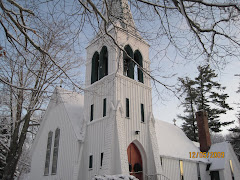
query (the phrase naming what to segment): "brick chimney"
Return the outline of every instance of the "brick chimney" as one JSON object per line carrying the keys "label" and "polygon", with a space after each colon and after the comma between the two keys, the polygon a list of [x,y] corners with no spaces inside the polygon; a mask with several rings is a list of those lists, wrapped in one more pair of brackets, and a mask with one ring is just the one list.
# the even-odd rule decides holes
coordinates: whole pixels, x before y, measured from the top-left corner
{"label": "brick chimney", "polygon": [[203,110],[196,112],[196,117],[198,129],[198,133],[200,146],[200,151],[205,152],[207,152],[209,149],[211,145],[211,141],[210,136],[208,122],[207,112]]}

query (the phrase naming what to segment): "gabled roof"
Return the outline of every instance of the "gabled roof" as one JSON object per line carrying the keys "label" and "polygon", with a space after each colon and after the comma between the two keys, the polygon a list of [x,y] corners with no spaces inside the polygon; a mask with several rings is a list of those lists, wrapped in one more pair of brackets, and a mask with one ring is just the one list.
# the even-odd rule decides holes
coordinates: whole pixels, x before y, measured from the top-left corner
{"label": "gabled roof", "polygon": [[157,139],[159,150],[159,155],[162,156],[172,157],[175,158],[192,160],[197,161],[207,162],[208,160],[204,158],[190,158],[190,152],[199,152],[200,154],[200,151],[194,144],[184,133],[180,128],[167,122],[156,120],[155,123],[155,128]]}
{"label": "gabled roof", "polygon": [[55,102],[59,100],[64,106],[66,110],[71,125],[73,129],[76,136],[77,140],[82,141],[84,140],[85,128],[86,127],[84,119],[83,109],[84,99],[82,95],[75,92],[68,91],[63,89],[59,87],[56,87],[54,91],[45,113],[43,117],[43,121],[41,122],[40,127],[34,140],[31,150],[31,154],[33,153],[36,147],[38,140],[39,139],[44,128],[45,123],[47,119],[47,115],[50,111],[51,113],[51,109],[55,104]]}
{"label": "gabled roof", "polygon": [[230,152],[230,148],[232,148],[230,144],[227,142],[223,142],[219,143],[213,144],[208,152],[211,153],[211,152],[214,153],[224,153],[224,156],[220,158],[214,158],[214,154],[213,153],[213,158],[209,158],[210,163],[211,161],[210,171],[218,170],[226,168],[225,167],[225,162],[228,157]]}
{"label": "gabled roof", "polygon": [[69,91],[59,87],[57,87],[56,90],[57,95],[60,97],[65,108],[71,124],[74,130],[76,136],[78,140],[82,141],[84,140],[85,130],[86,126],[84,118],[84,110],[83,112],[84,104],[84,98],[81,94],[71,91]]}

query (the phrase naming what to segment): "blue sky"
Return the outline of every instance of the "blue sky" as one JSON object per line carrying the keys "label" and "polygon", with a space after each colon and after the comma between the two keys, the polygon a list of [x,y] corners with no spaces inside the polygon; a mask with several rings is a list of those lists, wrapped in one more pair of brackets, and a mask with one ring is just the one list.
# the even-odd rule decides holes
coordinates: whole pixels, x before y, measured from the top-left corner
{"label": "blue sky", "polygon": [[[240,74],[240,60],[234,60],[228,63],[223,71],[215,70],[219,77],[215,79],[226,87],[226,93],[228,93],[229,97],[227,101],[234,110],[230,111],[225,115],[221,115],[221,120],[226,121],[236,120],[236,114],[238,109],[236,103],[240,103],[240,94],[236,93],[240,81],[240,77],[233,75],[236,74]],[[164,98],[163,100],[155,98],[153,98],[153,109],[154,115],[156,119],[163,120],[172,123],[174,118],[178,120],[177,121],[177,125],[180,126],[182,122],[181,120],[177,119],[177,115],[183,112],[183,108],[179,107],[180,101],[169,92],[163,90],[163,94]],[[175,66],[165,63],[166,69],[177,73],[176,77],[167,80],[165,81],[174,84],[176,81],[177,77],[183,77],[187,76],[193,79],[193,78],[197,76],[197,66],[194,62],[186,64],[180,64],[180,63]],[[222,129],[225,135],[230,126]],[[156,92],[153,90],[153,97],[156,97]],[[159,86],[160,89],[164,89],[163,87]],[[233,125],[233,126],[237,125],[237,122]],[[171,66],[171,68],[167,67]]]}

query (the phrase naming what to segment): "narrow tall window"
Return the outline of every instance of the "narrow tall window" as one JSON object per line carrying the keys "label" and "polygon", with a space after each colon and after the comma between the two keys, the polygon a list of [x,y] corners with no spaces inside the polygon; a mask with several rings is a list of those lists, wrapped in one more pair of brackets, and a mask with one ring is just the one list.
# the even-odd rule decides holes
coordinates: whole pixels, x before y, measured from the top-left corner
{"label": "narrow tall window", "polygon": [[126,98],[126,117],[129,117],[129,100],[130,99]]}
{"label": "narrow tall window", "polygon": [[103,159],[104,153],[102,151],[101,156],[100,165],[102,168],[103,163]]}
{"label": "narrow tall window", "polygon": [[197,163],[197,170],[198,180],[201,180],[200,169],[200,165],[201,164]]}
{"label": "narrow tall window", "polygon": [[108,75],[108,54],[107,47],[105,46],[103,46],[100,53],[99,69],[99,79],[103,78],[104,76]]}
{"label": "narrow tall window", "polygon": [[144,122],[144,104],[141,104],[141,122]]}
{"label": "narrow tall window", "polygon": [[93,155],[90,155],[89,158],[89,169],[92,169],[93,167]]}
{"label": "narrow tall window", "polygon": [[179,161],[180,165],[180,180],[184,180],[184,176],[183,165],[183,161],[181,160]]}
{"label": "narrow tall window", "polygon": [[233,167],[232,160],[229,160],[230,167],[231,171],[232,180],[236,179],[234,177],[234,171]]}
{"label": "narrow tall window", "polygon": [[93,119],[94,111],[94,104],[91,105],[90,116],[90,121],[94,120]]}
{"label": "narrow tall window", "polygon": [[58,127],[55,132],[55,136],[54,145],[53,153],[52,168],[52,174],[56,174],[57,172],[57,164],[58,158],[59,142],[60,134],[60,130]]}
{"label": "narrow tall window", "polygon": [[52,139],[53,133],[51,130],[48,134],[47,148],[46,153],[45,167],[44,171],[44,175],[49,175],[49,171],[50,159],[51,153]]}
{"label": "narrow tall window", "polygon": [[103,117],[107,116],[106,115],[106,97],[103,101]]}
{"label": "narrow tall window", "polygon": [[[137,77],[135,77],[135,79],[142,83],[144,82],[143,79],[143,72],[141,68],[143,68],[143,59],[141,54],[139,50],[136,50],[134,53],[134,59],[139,66],[137,68]],[[137,66],[136,64],[135,66]]]}
{"label": "narrow tall window", "polygon": [[99,53],[97,52],[95,52],[92,59],[92,67],[91,71],[92,69],[91,74],[91,84],[92,84],[97,81],[98,81],[99,77]]}
{"label": "narrow tall window", "polygon": [[133,57],[133,52],[130,46],[128,45],[127,44],[124,48],[124,50],[127,52],[125,53],[124,51],[123,55],[123,64],[124,68],[123,69],[123,73],[124,75],[133,79],[134,79],[134,62],[132,61]]}

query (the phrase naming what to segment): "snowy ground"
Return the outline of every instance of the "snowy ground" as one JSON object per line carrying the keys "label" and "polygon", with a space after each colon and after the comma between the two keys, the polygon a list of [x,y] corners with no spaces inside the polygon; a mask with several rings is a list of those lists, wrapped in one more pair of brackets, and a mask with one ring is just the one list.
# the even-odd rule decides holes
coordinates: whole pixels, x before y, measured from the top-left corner
{"label": "snowy ground", "polygon": [[129,175],[104,175],[102,176],[96,176],[91,180],[139,180],[133,176]]}

